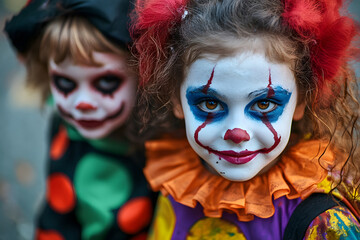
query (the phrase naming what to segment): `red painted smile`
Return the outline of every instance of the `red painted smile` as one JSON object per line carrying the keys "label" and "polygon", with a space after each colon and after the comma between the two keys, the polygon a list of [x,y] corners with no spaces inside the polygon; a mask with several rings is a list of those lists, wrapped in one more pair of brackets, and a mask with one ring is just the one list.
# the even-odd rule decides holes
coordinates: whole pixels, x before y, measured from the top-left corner
{"label": "red painted smile", "polygon": [[210,149],[208,149],[209,151],[210,152],[229,162],[233,164],[244,164],[250,161],[260,153],[259,151],[247,151],[249,150],[242,151],[238,153],[234,151],[218,151]]}
{"label": "red painted smile", "polygon": [[118,111],[117,110],[114,114],[107,117],[101,120],[81,119],[78,120],[74,118],[71,114],[66,112],[60,105],[57,105],[58,108],[61,115],[72,120],[85,129],[95,129],[99,128],[104,125],[107,121],[114,119],[121,115],[124,109],[124,105],[126,105],[122,103]]}

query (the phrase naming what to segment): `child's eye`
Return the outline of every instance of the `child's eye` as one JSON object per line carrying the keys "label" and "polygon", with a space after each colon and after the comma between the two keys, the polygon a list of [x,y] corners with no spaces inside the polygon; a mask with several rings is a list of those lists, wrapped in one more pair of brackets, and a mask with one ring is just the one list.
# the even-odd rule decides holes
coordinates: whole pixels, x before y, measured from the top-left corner
{"label": "child's eye", "polygon": [[66,95],[73,91],[77,86],[77,85],[74,81],[62,76],[58,75],[53,75],[52,78],[55,85],[58,90],[62,92]]}
{"label": "child's eye", "polygon": [[260,100],[262,101],[258,101],[251,106],[251,110],[252,110],[263,113],[267,113],[272,111],[276,109],[278,105],[275,103],[270,101],[264,100]]}
{"label": "child's eye", "polygon": [[215,112],[222,111],[223,109],[222,105],[217,101],[215,100],[206,100],[201,102],[197,105],[202,111],[207,112]]}
{"label": "child's eye", "polygon": [[93,84],[96,89],[101,92],[105,94],[111,94],[117,90],[121,84],[123,80],[120,78],[116,76],[112,75],[105,75],[107,76],[103,76],[95,80]]}

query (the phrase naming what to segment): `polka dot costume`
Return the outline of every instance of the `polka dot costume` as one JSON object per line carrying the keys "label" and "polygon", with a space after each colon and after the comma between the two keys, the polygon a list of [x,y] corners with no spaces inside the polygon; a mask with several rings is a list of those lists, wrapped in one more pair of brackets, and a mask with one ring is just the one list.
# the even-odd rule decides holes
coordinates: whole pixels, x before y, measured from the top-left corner
{"label": "polka dot costume", "polygon": [[130,145],[125,142],[115,142],[108,139],[100,140],[88,140],[83,138],[72,128],[63,123],[59,118],[55,116],[52,131],[48,165],[47,188],[45,202],[37,219],[36,240],[110,239],[118,239],[145,240],[147,236],[147,230],[152,218],[154,199],[154,195],[150,190],[142,173],[142,169],[137,163],[143,161],[144,155],[134,151],[130,151]]}

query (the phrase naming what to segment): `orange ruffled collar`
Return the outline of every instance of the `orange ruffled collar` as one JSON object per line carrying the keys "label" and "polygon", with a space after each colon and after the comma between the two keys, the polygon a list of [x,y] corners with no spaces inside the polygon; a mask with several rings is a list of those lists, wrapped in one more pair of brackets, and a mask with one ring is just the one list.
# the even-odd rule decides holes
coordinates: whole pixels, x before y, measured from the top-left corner
{"label": "orange ruffled collar", "polygon": [[304,199],[312,193],[319,190],[317,186],[328,174],[327,169],[334,163],[334,153],[328,149],[321,158],[322,168],[318,162],[318,158],[324,151],[326,145],[318,140],[302,142],[289,149],[278,163],[267,172],[246,182],[233,182],[209,172],[202,164],[199,158],[189,145],[186,139],[162,139],[146,142],[147,156],[147,162],[144,172],[153,189],[161,192],[165,197],[169,194],[178,202],[190,207],[195,207],[198,202],[203,207],[205,216],[212,217],[221,217],[224,210],[235,213],[240,221],[251,221],[254,217],[267,218],[271,217],[275,211],[272,200],[285,196],[289,199],[294,199],[300,197]]}

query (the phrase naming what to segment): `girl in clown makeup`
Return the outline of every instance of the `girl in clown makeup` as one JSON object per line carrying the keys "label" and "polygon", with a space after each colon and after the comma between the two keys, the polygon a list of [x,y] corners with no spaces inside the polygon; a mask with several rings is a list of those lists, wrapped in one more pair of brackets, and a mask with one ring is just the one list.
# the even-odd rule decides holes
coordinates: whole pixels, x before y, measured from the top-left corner
{"label": "girl in clown makeup", "polygon": [[58,113],[53,119],[50,144],[46,198],[37,220],[35,240],[102,239],[144,239],[152,216],[153,198],[142,172],[142,165],[144,160],[143,147],[135,141],[133,112],[137,86],[137,76],[130,65],[130,54],[128,48],[131,43],[128,30],[128,12],[132,5],[128,0],[94,0],[90,1],[76,0],[33,0],[6,24],[6,31],[15,48],[23,58],[28,72],[27,82],[41,90],[45,99],[51,94]]}
{"label": "girl in clown makeup", "polygon": [[[134,48],[137,55],[143,91],[140,103],[147,111],[142,116],[146,126],[153,129],[173,126],[164,137],[153,139],[147,142],[147,160],[145,174],[153,189],[161,192],[150,239],[328,239],[360,239],[359,205],[359,105],[356,78],[348,63],[354,53],[353,40],[358,31],[352,18],[346,15],[342,0],[202,0],[155,0],[147,2],[138,2],[134,24]],[[185,122],[185,135],[175,126]]]}

